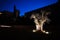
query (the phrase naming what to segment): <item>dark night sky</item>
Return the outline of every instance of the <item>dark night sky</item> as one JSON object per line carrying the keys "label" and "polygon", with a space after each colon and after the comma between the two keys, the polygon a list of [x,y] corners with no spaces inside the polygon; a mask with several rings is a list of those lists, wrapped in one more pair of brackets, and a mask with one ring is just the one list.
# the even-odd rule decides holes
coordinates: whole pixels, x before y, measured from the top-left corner
{"label": "dark night sky", "polygon": [[14,3],[19,11],[20,9],[20,11],[21,15],[20,13],[21,16],[24,15],[25,12],[27,12],[40,8],[53,4],[57,2],[57,0],[0,0],[0,11],[5,10],[13,12]]}

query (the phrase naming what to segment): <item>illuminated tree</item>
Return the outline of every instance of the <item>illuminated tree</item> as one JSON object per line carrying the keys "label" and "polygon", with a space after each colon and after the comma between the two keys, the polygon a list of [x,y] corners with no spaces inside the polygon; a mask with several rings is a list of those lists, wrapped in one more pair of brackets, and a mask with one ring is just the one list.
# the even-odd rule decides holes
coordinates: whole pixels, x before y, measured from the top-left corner
{"label": "illuminated tree", "polygon": [[31,19],[34,18],[34,21],[36,28],[37,29],[32,31],[34,32],[39,31],[39,30],[43,32],[44,33],[48,34],[50,32],[45,32],[47,31],[43,30],[43,24],[44,26],[45,22],[49,22],[50,21],[47,16],[48,14],[49,16],[50,12],[48,12],[41,10],[41,14],[38,13],[34,14],[31,15]]}

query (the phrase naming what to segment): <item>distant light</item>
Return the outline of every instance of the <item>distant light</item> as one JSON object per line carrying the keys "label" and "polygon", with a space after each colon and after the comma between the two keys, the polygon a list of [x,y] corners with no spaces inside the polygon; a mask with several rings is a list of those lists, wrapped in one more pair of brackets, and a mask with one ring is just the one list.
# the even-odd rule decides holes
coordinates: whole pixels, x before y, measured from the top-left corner
{"label": "distant light", "polygon": [[0,16],[2,14],[0,11]]}
{"label": "distant light", "polygon": [[12,26],[1,25],[1,27],[10,27]]}

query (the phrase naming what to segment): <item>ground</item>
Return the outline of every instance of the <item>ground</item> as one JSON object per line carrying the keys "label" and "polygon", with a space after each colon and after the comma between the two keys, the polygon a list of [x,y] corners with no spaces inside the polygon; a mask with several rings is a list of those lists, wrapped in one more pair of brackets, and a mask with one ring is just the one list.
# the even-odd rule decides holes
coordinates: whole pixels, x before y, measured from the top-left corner
{"label": "ground", "polygon": [[58,31],[54,31],[50,30],[51,31],[49,35],[48,33],[48,35],[41,32],[35,32],[37,33],[34,32],[33,34],[32,30],[28,30],[22,29],[21,30],[14,28],[0,28],[0,39],[4,40],[2,39],[10,40],[8,39],[12,40],[11,39],[15,40],[13,39],[22,40],[20,39],[25,40],[56,40],[58,36],[59,39],[58,35],[59,36],[60,35]]}

